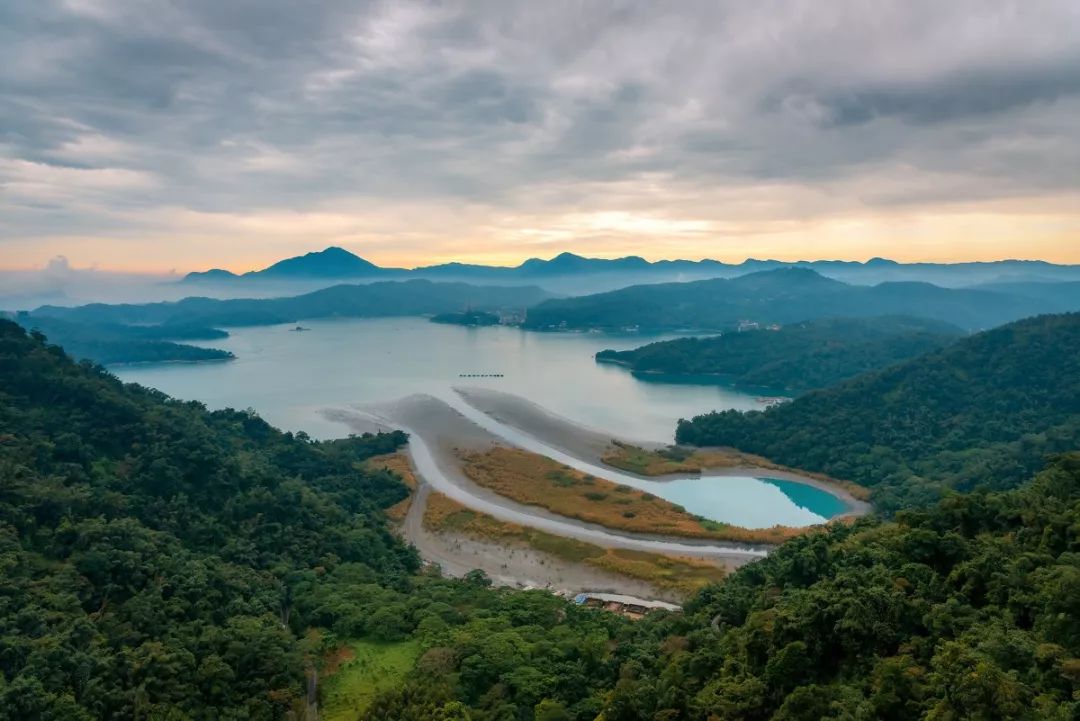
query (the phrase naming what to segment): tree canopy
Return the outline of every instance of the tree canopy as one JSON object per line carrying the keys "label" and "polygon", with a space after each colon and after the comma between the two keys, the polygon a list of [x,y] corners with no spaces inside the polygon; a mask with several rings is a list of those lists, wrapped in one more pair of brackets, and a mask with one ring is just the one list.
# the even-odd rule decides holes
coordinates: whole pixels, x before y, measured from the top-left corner
{"label": "tree canopy", "polygon": [[832,318],[804,321],[775,329],[759,328],[728,332],[718,336],[684,338],[654,343],[629,351],[604,350],[596,355],[597,361],[623,364],[644,378],[662,380],[668,376],[690,376],[713,375],[742,386],[767,388],[797,393],[828,386],[863,372],[878,369],[947,345],[963,335],[958,328],[941,322],[900,316],[884,316],[871,318]]}
{"label": "tree canopy", "polygon": [[824,473],[875,488],[877,505],[886,510],[934,501],[944,487],[962,490],[983,486],[1006,488],[1015,486],[1043,466],[1047,455],[1080,448],[1080,313],[1036,317],[971,336],[945,348],[878,371],[868,373],[764,411],[710,413],[679,423],[676,436],[679,443],[735,447],[787,465]]}

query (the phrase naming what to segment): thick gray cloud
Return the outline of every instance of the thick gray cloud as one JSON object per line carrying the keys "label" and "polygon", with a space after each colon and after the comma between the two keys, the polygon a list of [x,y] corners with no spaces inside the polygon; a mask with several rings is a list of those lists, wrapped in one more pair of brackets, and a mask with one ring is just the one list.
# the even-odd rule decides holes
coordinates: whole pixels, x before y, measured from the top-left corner
{"label": "thick gray cloud", "polygon": [[[366,212],[380,205],[482,205],[514,214],[632,209],[650,197],[657,208],[717,220],[701,209],[750,187],[835,187],[848,206],[879,207],[1077,193],[1080,180],[1080,5],[1073,0],[1014,2],[992,0],[864,2],[363,2],[336,0],[7,0],[0,5],[0,217],[0,240],[60,236],[95,236],[156,230],[179,213]],[[817,213],[795,193],[774,210],[779,219]]]}

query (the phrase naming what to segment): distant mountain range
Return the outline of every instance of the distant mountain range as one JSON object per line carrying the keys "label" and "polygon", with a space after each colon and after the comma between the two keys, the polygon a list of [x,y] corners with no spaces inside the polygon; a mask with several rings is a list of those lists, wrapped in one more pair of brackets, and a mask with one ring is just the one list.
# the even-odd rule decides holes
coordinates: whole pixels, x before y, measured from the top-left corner
{"label": "distant mountain range", "polygon": [[[905,264],[882,258],[874,258],[865,262],[820,260],[792,262],[750,259],[734,265],[713,260],[664,260],[651,262],[637,256],[612,259],[586,258],[566,251],[548,260],[532,258],[516,266],[489,266],[454,262],[411,269],[380,267],[342,248],[331,247],[324,250],[283,260],[263,269],[240,274],[220,269],[189,273],[181,282],[189,284],[227,284],[257,281],[362,281],[419,278],[505,284],[536,283],[556,292],[590,292],[642,283],[691,280],[736,276],[758,271],[785,268],[813,269],[823,275],[854,283],[867,284],[893,280],[918,280],[946,286],[959,286],[993,282],[1030,282],[1080,280],[1080,266],[1057,265],[1041,261],[1010,260],[949,264],[921,263]],[[565,280],[588,278],[596,285],[579,286]]]}
{"label": "distant mountain range", "polygon": [[599,330],[606,331],[727,330],[744,320],[767,324],[785,324],[817,318],[838,316],[859,317],[890,315],[910,315],[947,322],[968,330],[981,330],[1032,315],[1080,309],[1080,299],[1071,283],[1038,284],[1039,294],[1032,294],[1025,283],[1012,287],[1012,292],[964,288],[945,288],[923,282],[888,282],[870,286],[845,283],[805,268],[786,268],[743,275],[734,278],[634,286],[598,294],[548,300],[530,309],[524,327],[536,330]]}
{"label": "distant mountain range", "polygon": [[548,297],[546,292],[533,286],[474,286],[461,283],[437,282],[419,279],[402,282],[378,282],[366,284],[337,285],[298,296],[263,299],[219,299],[192,297],[181,301],[138,304],[93,304],[76,307],[43,306],[28,314],[29,318],[56,318],[73,323],[130,325],[241,326],[269,325],[307,319],[334,317],[393,317],[436,314],[470,309],[474,310],[523,309]]}

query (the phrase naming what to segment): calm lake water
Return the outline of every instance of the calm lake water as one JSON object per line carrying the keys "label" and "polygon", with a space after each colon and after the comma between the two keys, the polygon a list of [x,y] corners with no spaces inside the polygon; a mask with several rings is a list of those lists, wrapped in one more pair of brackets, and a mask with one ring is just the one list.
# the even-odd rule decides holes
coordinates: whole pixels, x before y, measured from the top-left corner
{"label": "calm lake water", "polygon": [[[676,420],[715,409],[761,409],[754,396],[722,385],[644,383],[620,367],[595,363],[593,355],[603,348],[630,349],[662,337],[531,333],[508,327],[472,328],[435,324],[421,318],[304,320],[308,332],[291,332],[292,325],[232,329],[230,338],[204,344],[232,351],[238,359],[227,363],[150,365],[117,367],[112,370],[124,380],[155,387],[175,397],[202,401],[212,408],[254,408],[264,419],[285,430],[302,430],[319,439],[344,435],[346,428],[319,415],[323,408],[386,401],[424,392],[442,395],[456,385],[486,386],[525,397],[571,420],[630,439],[672,442]],[[704,516],[732,523],[731,507],[757,508],[754,525],[797,522],[811,523],[841,511],[835,498],[817,489],[787,482],[747,479],[745,483],[671,484],[657,495],[667,497]],[[462,378],[469,374],[502,374],[499,378]],[[762,517],[761,506],[774,510]]]}

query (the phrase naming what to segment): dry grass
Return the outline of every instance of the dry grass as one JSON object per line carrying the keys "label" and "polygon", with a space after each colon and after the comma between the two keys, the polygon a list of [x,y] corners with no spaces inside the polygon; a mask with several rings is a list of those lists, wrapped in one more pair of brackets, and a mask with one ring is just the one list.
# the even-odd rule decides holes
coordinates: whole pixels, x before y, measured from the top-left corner
{"label": "dry grass", "polygon": [[749,529],[708,521],[691,514],[681,507],[646,492],[585,474],[543,456],[519,449],[498,446],[484,452],[469,452],[462,455],[464,472],[477,484],[523,504],[538,506],[562,516],[618,530],[663,535],[753,543],[777,544],[802,533],[806,529],[781,526],[763,529]]}
{"label": "dry grass", "polygon": [[793,473],[804,476],[843,490],[858,500],[867,501],[871,495],[869,489],[854,483],[833,478],[824,474],[805,471],[781,465],[760,456],[744,453],[735,449],[724,448],[703,450],[693,450],[680,447],[673,447],[660,451],[649,451],[635,446],[614,441],[602,458],[602,462],[615,468],[640,475],[653,477],[674,474],[699,473],[708,469],[743,468],[761,468]]}
{"label": "dry grass", "polygon": [[659,588],[672,591],[682,596],[688,596],[705,585],[719,581],[724,577],[724,569],[704,560],[620,549],[608,549],[584,542],[558,536],[520,525],[501,521],[483,513],[475,511],[439,493],[431,493],[428,497],[424,518],[424,527],[432,531],[458,533],[482,540],[521,545],[553,556],[567,562],[587,564],[607,572],[640,580]]}
{"label": "dry grass", "polygon": [[644,581],[658,587],[668,589],[687,597],[706,585],[722,580],[725,574],[723,569],[713,564],[697,559],[656,554],[623,549],[604,549],[603,555],[586,559],[586,563],[606,571]]}
{"label": "dry grass", "polygon": [[413,472],[407,456],[402,451],[373,457],[365,461],[369,468],[380,470],[384,469],[392,472],[401,478],[402,482],[409,488],[410,492],[409,496],[384,511],[387,517],[394,521],[399,522],[404,520],[411,506],[413,498],[418,482]]}

